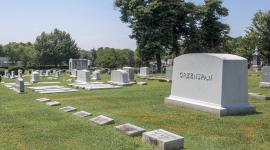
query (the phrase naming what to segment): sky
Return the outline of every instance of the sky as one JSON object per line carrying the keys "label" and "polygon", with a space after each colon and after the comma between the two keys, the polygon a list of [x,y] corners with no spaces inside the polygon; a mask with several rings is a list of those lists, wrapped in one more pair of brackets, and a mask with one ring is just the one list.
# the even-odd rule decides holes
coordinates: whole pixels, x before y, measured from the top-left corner
{"label": "sky", "polygon": [[[115,0],[0,0],[0,44],[6,44],[10,42],[34,42],[37,36],[41,34],[43,31],[50,32],[55,28],[69,32],[80,48],[88,50],[93,48],[106,47],[118,48],[122,49],[127,48],[134,50],[136,49],[136,42],[128,37],[132,31],[128,28],[128,24],[121,22],[119,11],[114,7],[113,2]],[[251,24],[251,20],[255,13],[260,10],[267,11],[265,10],[270,10],[270,0],[224,0],[224,6],[228,8],[230,13],[228,17],[221,20],[230,25],[231,29],[230,35],[234,37],[244,35],[246,28]],[[188,0],[194,2],[197,4],[202,4],[204,0]]]}

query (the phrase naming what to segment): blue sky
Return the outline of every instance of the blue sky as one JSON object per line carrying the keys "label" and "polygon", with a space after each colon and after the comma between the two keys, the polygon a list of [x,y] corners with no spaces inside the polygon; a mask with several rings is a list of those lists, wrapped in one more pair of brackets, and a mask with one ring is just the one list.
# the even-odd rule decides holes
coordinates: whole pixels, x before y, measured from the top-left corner
{"label": "blue sky", "polygon": [[[49,32],[56,28],[69,32],[81,48],[85,49],[89,49],[108,46],[108,47],[121,48],[125,48],[136,49],[136,42],[128,37],[131,32],[127,24],[122,23],[119,18],[120,14],[113,5],[113,0],[0,0],[0,44],[5,44],[9,42],[34,42],[36,38],[42,31]],[[230,15],[222,20],[231,25],[231,35],[236,36],[243,35],[246,28],[250,25],[252,16],[259,10],[270,10],[270,0],[224,0],[224,4],[230,11]],[[202,4],[203,0],[189,0],[195,2],[198,4]]]}

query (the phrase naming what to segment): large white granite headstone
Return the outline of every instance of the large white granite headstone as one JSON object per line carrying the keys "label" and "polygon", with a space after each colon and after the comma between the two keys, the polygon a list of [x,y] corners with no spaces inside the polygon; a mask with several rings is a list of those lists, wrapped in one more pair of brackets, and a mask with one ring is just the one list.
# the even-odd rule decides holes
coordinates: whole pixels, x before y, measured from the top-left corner
{"label": "large white granite headstone", "polygon": [[40,76],[39,72],[36,71],[32,72],[32,76],[31,74],[32,78],[31,81],[32,83],[36,83],[40,81]]}
{"label": "large white granite headstone", "polygon": [[10,78],[13,79],[15,78],[15,71],[11,71],[11,75]]}
{"label": "large white granite headstone", "polygon": [[123,71],[124,69],[128,74],[128,82],[134,82],[134,70],[136,70],[132,67],[123,67]]}
{"label": "large white granite headstone", "polygon": [[91,77],[90,71],[88,70],[78,70],[77,73],[77,82],[90,83]]}
{"label": "large white granite headstone", "polygon": [[225,54],[204,54],[188,54],[177,57],[174,61],[172,84],[171,91],[171,95],[165,99],[165,103],[169,104],[173,104],[182,106],[189,107],[199,110],[208,112],[222,116],[224,115],[241,114],[250,113],[255,112],[255,108],[249,105],[248,98],[248,76],[247,59],[235,55]]}
{"label": "large white granite headstone", "polygon": [[138,75],[145,77],[146,77],[150,75],[150,71],[149,67],[141,67],[140,70],[140,74]]}
{"label": "large white granite headstone", "polygon": [[18,93],[24,93],[25,88],[24,87],[24,80],[22,78],[18,78],[17,77],[16,82],[15,88]]}
{"label": "large white granite headstone", "polygon": [[96,70],[93,72],[92,79],[93,80],[101,80],[101,77],[100,70]]}
{"label": "large white granite headstone", "polygon": [[128,78],[128,73],[126,71],[122,70],[113,70],[111,73],[111,80],[110,82],[115,84],[124,85],[129,83]]}

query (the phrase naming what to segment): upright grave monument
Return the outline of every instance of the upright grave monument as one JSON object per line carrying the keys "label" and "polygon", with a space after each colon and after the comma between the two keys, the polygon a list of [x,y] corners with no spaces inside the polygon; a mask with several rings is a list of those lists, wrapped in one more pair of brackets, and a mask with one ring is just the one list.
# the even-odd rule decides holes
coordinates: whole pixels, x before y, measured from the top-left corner
{"label": "upright grave monument", "polygon": [[128,85],[133,84],[133,82],[129,82],[128,77],[128,73],[126,71],[122,70],[118,69],[120,70],[113,70],[111,73],[111,79],[110,83],[118,85]]}
{"label": "upright grave monument", "polygon": [[139,76],[146,77],[150,76],[150,71],[149,67],[142,67],[140,68],[140,72]]}
{"label": "upright grave monument", "polygon": [[31,77],[32,75],[31,81],[32,83],[36,83],[40,81],[40,73],[36,71],[32,72],[32,73]]}
{"label": "upright grave monument", "polygon": [[100,70],[96,70],[93,72],[92,79],[93,80],[101,80],[101,77]]}
{"label": "upright grave monument", "polygon": [[261,63],[260,54],[259,56],[258,48],[256,48],[256,49],[253,55],[252,54],[251,68],[252,70],[257,71],[261,69]]}
{"label": "upright grave monument", "polygon": [[128,82],[134,82],[134,68],[132,67],[123,67],[123,70],[127,72],[128,74]]}
{"label": "upright grave monument", "polygon": [[15,71],[11,71],[10,79],[11,77],[11,79],[15,79]]}
{"label": "upright grave monument", "polygon": [[173,66],[167,66],[166,69],[166,75],[165,76],[168,81],[171,81],[172,79]]}
{"label": "upright grave monument", "polygon": [[265,88],[270,88],[270,66],[266,66],[262,67],[261,73],[262,71],[261,75],[262,77],[261,78],[260,87]]}
{"label": "upright grave monument", "polygon": [[86,59],[70,59],[69,62],[69,72],[70,72],[72,76],[76,76],[76,70],[87,70],[88,68],[88,60]]}
{"label": "upright grave monument", "polygon": [[76,79],[77,82],[90,83],[91,78],[90,71],[88,70],[79,70],[77,73],[77,81]]}
{"label": "upright grave monument", "polygon": [[25,88],[24,87],[24,80],[21,78],[17,78],[16,80],[15,91],[19,93],[24,93]]}
{"label": "upright grave monument", "polygon": [[171,91],[171,95],[165,99],[165,104],[171,104],[178,105],[204,111],[222,116],[227,115],[242,114],[251,113],[255,112],[255,108],[249,105],[248,98],[248,76],[247,59],[235,55],[225,54],[187,54],[177,57],[174,61],[172,83]]}

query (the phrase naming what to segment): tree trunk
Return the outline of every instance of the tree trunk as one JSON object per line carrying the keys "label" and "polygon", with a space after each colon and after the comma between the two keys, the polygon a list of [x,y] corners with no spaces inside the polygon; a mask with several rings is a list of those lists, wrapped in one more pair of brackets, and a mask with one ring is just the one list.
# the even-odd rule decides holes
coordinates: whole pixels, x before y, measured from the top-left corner
{"label": "tree trunk", "polygon": [[158,69],[157,72],[160,73],[161,73],[161,64],[162,66],[161,62],[161,58],[160,54],[156,54],[157,68]]}

